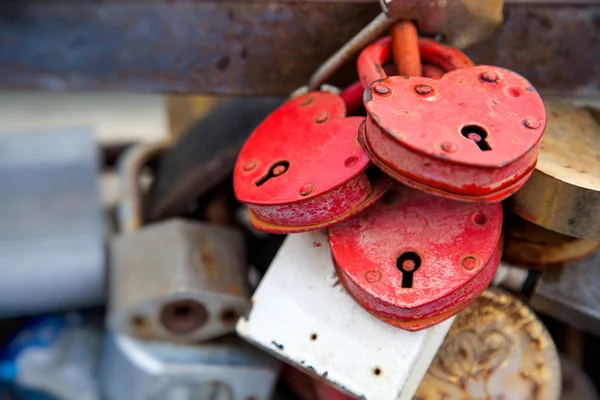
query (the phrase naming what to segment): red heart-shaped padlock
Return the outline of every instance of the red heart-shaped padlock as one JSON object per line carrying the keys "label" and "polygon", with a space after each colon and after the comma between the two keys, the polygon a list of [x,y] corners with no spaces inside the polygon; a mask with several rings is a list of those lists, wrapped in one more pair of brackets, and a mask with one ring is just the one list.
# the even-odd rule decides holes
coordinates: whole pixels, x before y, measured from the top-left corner
{"label": "red heart-shaped padlock", "polygon": [[490,66],[466,67],[446,73],[439,80],[420,77],[381,77],[383,69],[375,68],[388,54],[384,50],[389,44],[389,39],[383,39],[363,51],[358,66],[363,82],[372,80],[365,92],[364,99],[367,115],[366,124],[359,134],[361,143],[374,164],[399,182],[433,194],[463,201],[499,202],[512,194],[522,186],[533,172],[537,159],[539,143],[545,127],[546,117],[542,99],[530,83],[520,75],[502,68]]}
{"label": "red heart-shaped padlock", "polygon": [[326,92],[311,92],[292,99],[273,112],[255,130],[244,145],[238,157],[234,172],[234,190],[238,199],[248,205],[253,226],[258,230],[276,233],[291,233],[323,228],[350,216],[368,206],[381,196],[391,181],[382,174],[375,174],[376,178],[366,173],[370,161],[357,140],[357,130],[364,118],[356,117],[347,117],[344,102],[339,96]]}
{"label": "red heart-shaped padlock", "polygon": [[432,195],[396,184],[374,205],[362,213],[329,228],[329,241],[338,276],[343,285],[357,302],[368,311],[388,323],[410,330],[419,330],[443,321],[466,307],[482,293],[492,280],[500,260],[501,250],[502,209],[499,203],[476,204],[456,201]]}

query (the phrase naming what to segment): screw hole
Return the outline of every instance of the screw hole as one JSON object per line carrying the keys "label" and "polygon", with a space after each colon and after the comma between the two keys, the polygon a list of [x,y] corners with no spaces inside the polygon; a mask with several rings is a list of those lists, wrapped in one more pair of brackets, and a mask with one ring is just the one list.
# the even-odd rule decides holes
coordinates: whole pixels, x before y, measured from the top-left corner
{"label": "screw hole", "polygon": [[131,319],[131,324],[136,328],[142,328],[146,326],[147,325],[147,321],[145,317],[138,315],[134,315]]}
{"label": "screw hole", "polygon": [[462,136],[474,142],[478,146],[481,151],[488,151],[492,149],[486,141],[487,135],[487,131],[483,128],[479,126],[475,125],[467,125],[462,128],[461,131]]}
{"label": "screw hole", "polygon": [[315,333],[311,334],[310,338],[312,341],[316,341],[318,337],[319,336]]}
{"label": "screw hole", "polygon": [[473,214],[473,222],[478,225],[482,225],[486,223],[487,221],[487,219],[486,215],[480,212]]}
{"label": "screw hole", "polygon": [[239,317],[238,313],[234,310],[230,309],[225,309],[221,314],[220,318],[223,323],[229,325],[235,323]]}
{"label": "screw hole", "polygon": [[375,367],[373,371],[374,375],[379,376],[380,376],[382,372],[380,368],[379,367]]}

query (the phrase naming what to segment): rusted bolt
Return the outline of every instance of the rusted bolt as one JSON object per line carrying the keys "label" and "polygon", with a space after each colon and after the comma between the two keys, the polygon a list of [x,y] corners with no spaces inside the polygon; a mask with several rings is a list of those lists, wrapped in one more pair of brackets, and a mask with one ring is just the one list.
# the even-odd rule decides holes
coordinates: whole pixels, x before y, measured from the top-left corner
{"label": "rusted bolt", "polygon": [[420,84],[422,85],[417,85],[415,88],[415,90],[418,94],[423,95],[429,94],[433,91],[432,90],[431,86],[424,84]]}
{"label": "rusted bolt", "polygon": [[498,80],[498,76],[495,72],[491,71],[486,71],[482,73],[481,77],[484,81],[489,82],[495,82]]}
{"label": "rusted bolt", "polygon": [[449,153],[453,153],[457,151],[458,150],[458,146],[454,143],[452,142],[443,142],[441,145],[442,150]]}
{"label": "rusted bolt", "polygon": [[365,273],[365,279],[370,283],[375,283],[379,281],[381,277],[381,275],[380,271],[376,270],[370,270]]}
{"label": "rusted bolt", "polygon": [[285,172],[287,169],[288,168],[284,165],[277,165],[274,169],[273,167],[272,174],[274,176],[278,176]]}
{"label": "rusted bolt", "polygon": [[254,169],[256,167],[257,163],[254,161],[248,161],[245,165],[244,163],[243,170],[246,171],[250,171]]}
{"label": "rusted bolt", "polygon": [[319,123],[324,123],[329,118],[329,114],[327,112],[323,111],[322,111],[318,113],[315,119],[315,122],[321,124]]}
{"label": "rusted bolt", "polygon": [[374,89],[377,94],[383,95],[388,94],[390,93],[390,89],[386,86],[381,84],[376,84],[378,85],[375,85]]}
{"label": "rusted bolt", "polygon": [[478,263],[476,258],[472,256],[468,256],[462,259],[462,266],[467,270],[472,270],[476,268]]}
{"label": "rusted bolt", "polygon": [[202,327],[208,321],[208,313],[203,305],[194,300],[177,300],[168,303],[164,306],[160,314],[160,322],[169,331],[176,334],[188,334]]}
{"label": "rusted bolt", "polygon": [[358,162],[358,158],[356,156],[352,156],[348,158],[347,158],[344,163],[345,167],[349,167],[348,168],[353,166]]}
{"label": "rusted bolt", "polygon": [[532,118],[531,117],[523,120],[523,122],[524,126],[530,129],[536,129],[540,127],[542,125],[541,124],[538,119]]}
{"label": "rusted bolt", "polygon": [[312,184],[308,183],[306,184],[305,184],[300,188],[299,193],[302,196],[306,196],[313,192],[314,188]]}

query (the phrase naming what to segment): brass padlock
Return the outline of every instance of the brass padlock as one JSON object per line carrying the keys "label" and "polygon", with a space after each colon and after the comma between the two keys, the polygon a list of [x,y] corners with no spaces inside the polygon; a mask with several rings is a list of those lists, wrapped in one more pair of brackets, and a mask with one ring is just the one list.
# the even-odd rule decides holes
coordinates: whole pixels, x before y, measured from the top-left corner
{"label": "brass padlock", "polygon": [[161,339],[177,342],[193,342],[210,339],[233,331],[235,322],[248,307],[243,239],[239,232],[229,228],[179,219],[171,219],[139,228],[141,221],[141,199],[138,181],[140,171],[150,157],[165,150],[169,146],[164,144],[141,144],[128,151],[121,160],[121,175],[124,197],[119,210],[122,233],[111,242],[109,273],[109,306],[108,317],[110,330],[147,339]]}

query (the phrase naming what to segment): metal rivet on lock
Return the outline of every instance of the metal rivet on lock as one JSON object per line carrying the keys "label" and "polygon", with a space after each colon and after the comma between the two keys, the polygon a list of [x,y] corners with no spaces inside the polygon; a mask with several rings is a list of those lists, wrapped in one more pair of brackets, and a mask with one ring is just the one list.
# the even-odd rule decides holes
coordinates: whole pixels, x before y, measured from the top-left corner
{"label": "metal rivet on lock", "polygon": [[[347,117],[343,99],[335,94],[324,92],[310,92],[289,100],[265,119],[256,129],[244,145],[239,155],[234,173],[234,189],[239,200],[248,205],[253,226],[258,230],[276,233],[288,233],[319,229],[335,223],[356,213],[371,204],[381,196],[390,183],[389,179],[382,174],[368,175],[369,158],[356,140],[358,128],[363,119],[359,117]],[[257,167],[250,169],[245,167],[255,161]]]}
{"label": "metal rivet on lock", "polygon": [[399,185],[394,185],[383,198],[365,212],[329,228],[329,240],[339,279],[355,300],[368,311],[388,323],[410,330],[422,329],[445,320],[466,307],[482,293],[490,282],[499,264],[501,252],[502,209],[500,203],[476,204],[455,201],[432,195]]}
{"label": "metal rivet on lock", "polygon": [[[384,38],[365,49],[359,58],[358,67],[362,82],[368,84],[364,97],[367,114],[366,122],[359,135],[359,140],[374,164],[390,176],[403,184],[440,196],[468,202],[499,202],[516,192],[532,174],[537,160],[539,145],[546,123],[546,114],[541,97],[527,80],[514,72],[494,66],[469,66],[449,71],[438,79],[420,77],[382,76],[382,68],[374,68],[372,64],[381,65],[385,48],[390,46],[389,38]],[[449,50],[436,48],[427,42],[422,42],[421,47],[425,47],[425,56]],[[390,94],[385,96],[378,95],[377,86],[389,87]],[[446,59],[439,53],[435,60]],[[454,54],[447,59],[457,59],[458,55]]]}
{"label": "metal rivet on lock", "polygon": [[[600,215],[597,211],[600,207],[600,125],[589,109],[558,101],[546,101],[548,123],[540,145],[539,159],[531,178],[515,195],[508,200],[508,204],[514,213],[525,219],[542,227],[568,236],[595,241],[600,240]],[[535,131],[538,120],[522,111],[523,126],[530,132]]]}

